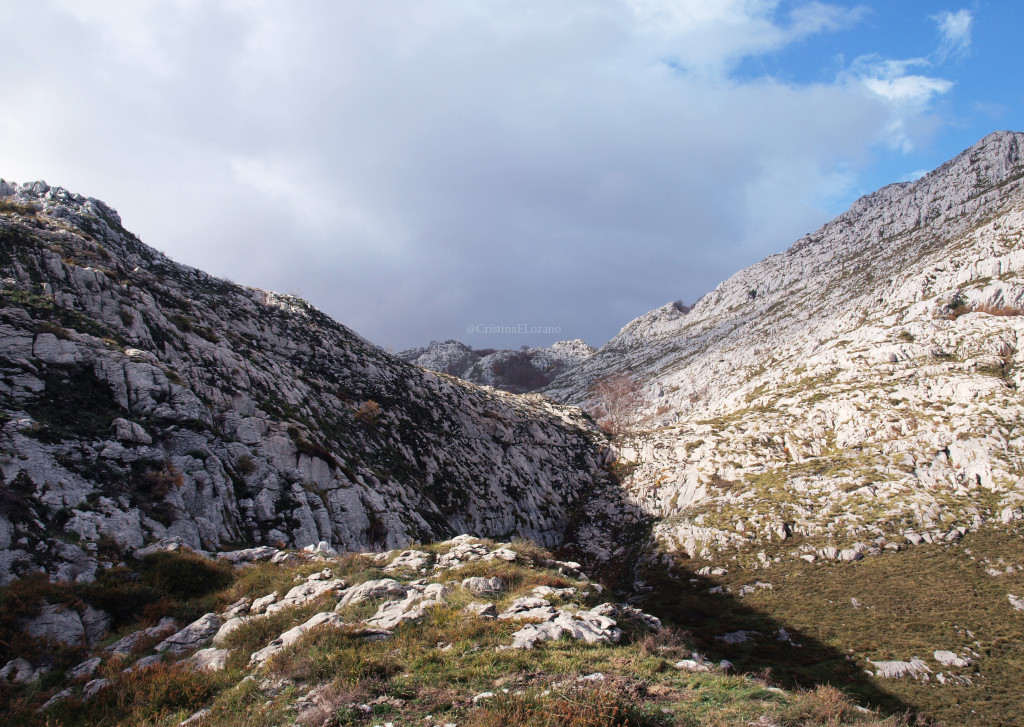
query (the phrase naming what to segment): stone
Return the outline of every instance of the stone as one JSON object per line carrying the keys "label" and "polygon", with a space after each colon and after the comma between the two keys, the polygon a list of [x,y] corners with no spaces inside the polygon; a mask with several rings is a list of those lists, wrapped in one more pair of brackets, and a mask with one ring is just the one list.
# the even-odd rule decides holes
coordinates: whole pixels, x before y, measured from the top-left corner
{"label": "stone", "polygon": [[883,661],[877,662],[868,660],[868,663],[875,667],[876,672],[876,676],[883,678],[900,678],[908,676],[918,679],[932,672],[925,663],[918,659],[912,659],[909,661]]}
{"label": "stone", "polygon": [[110,684],[109,680],[101,678],[90,681],[84,685],[82,697],[83,701],[88,701],[101,690]]}
{"label": "stone", "polygon": [[321,540],[318,543],[309,545],[303,548],[303,552],[317,557],[330,558],[336,557],[339,553],[326,541]]}
{"label": "stone", "polygon": [[481,557],[482,561],[502,560],[506,562],[515,562],[519,556],[515,551],[505,547],[501,547],[489,552]]}
{"label": "stone", "polygon": [[571,598],[577,594],[577,589],[572,587],[562,588],[555,588],[548,586],[538,586],[533,589],[532,594],[538,597]]}
{"label": "stone", "polygon": [[303,623],[285,632],[266,647],[253,653],[249,663],[249,667],[260,667],[276,654],[296,642],[309,631],[318,627],[340,627],[346,625],[342,618],[334,612],[322,612],[315,615]]}
{"label": "stone", "polygon": [[1012,594],[1008,594],[1008,599],[1011,605],[1015,610],[1020,611],[1024,611],[1024,599]]}
{"label": "stone", "polygon": [[52,696],[41,706],[36,711],[40,713],[45,711],[54,705],[60,702],[70,698],[73,696],[73,692],[69,687],[58,692]]}
{"label": "stone", "polygon": [[257,615],[265,613],[268,607],[278,600],[278,593],[277,592],[255,599],[252,603],[248,612],[253,615]]}
{"label": "stone", "polygon": [[59,604],[53,604],[45,603],[40,609],[38,615],[23,621],[23,628],[29,635],[39,638],[45,637],[67,645],[84,645],[88,642],[85,628],[80,614],[76,609]]}
{"label": "stone", "polygon": [[406,587],[392,579],[380,579],[368,581],[350,588],[346,592],[338,605],[338,609],[351,605],[373,600],[392,597],[404,597],[407,591]]}
{"label": "stone", "polygon": [[950,667],[963,668],[971,665],[971,659],[958,656],[956,653],[946,650],[934,650],[933,657],[936,661],[944,666]]}
{"label": "stone", "polygon": [[123,418],[117,418],[113,420],[111,427],[115,433],[115,437],[120,441],[125,443],[149,445],[153,443],[153,439],[139,423],[129,421]]}
{"label": "stone", "polygon": [[735,644],[744,643],[750,639],[750,637],[760,635],[760,632],[749,630],[737,630],[739,631],[730,632],[723,635],[717,636],[715,638],[729,644]]}
{"label": "stone", "polygon": [[279,612],[287,608],[297,607],[306,605],[324,596],[338,596],[345,591],[346,582],[342,579],[321,580],[322,574],[314,574],[315,578],[305,581],[289,590],[287,594],[280,600],[267,606],[264,612],[269,615]]}
{"label": "stone", "polygon": [[692,659],[683,659],[673,664],[674,668],[684,671],[700,673],[706,672],[710,672],[712,668],[710,664]]}
{"label": "stone", "polygon": [[498,614],[494,603],[479,603],[473,602],[464,607],[463,612],[486,620],[495,619]]}
{"label": "stone", "polygon": [[139,643],[146,639],[169,635],[175,631],[176,627],[175,622],[170,617],[164,617],[157,625],[128,634],[107,648],[108,652],[112,655],[129,655]]}
{"label": "stone", "polygon": [[16,684],[23,684],[30,683],[38,679],[40,675],[29,661],[23,658],[16,658],[11,660],[2,668],[0,668],[0,681]]}
{"label": "stone", "polygon": [[221,618],[214,613],[208,613],[156,645],[156,651],[177,655],[200,647],[211,641],[222,625]]}
{"label": "stone", "polygon": [[128,673],[140,670],[163,663],[163,657],[159,654],[144,657],[139,659],[130,666],[122,670],[123,673]]}
{"label": "stone", "polygon": [[[102,662],[101,657],[94,657],[82,662],[70,670],[66,674],[66,678],[70,681],[92,676],[96,671]],[[3,672],[0,672],[1,677]]]}
{"label": "stone", "polygon": [[626,620],[646,628],[651,631],[658,631],[662,629],[662,623],[660,619],[637,608],[624,604],[605,603],[591,609],[592,613],[613,618],[619,621]]}
{"label": "stone", "polygon": [[226,608],[220,615],[223,620],[228,620],[244,614],[248,612],[252,604],[252,599],[248,597],[243,597]]}
{"label": "stone", "polygon": [[501,593],[506,590],[507,584],[503,579],[496,577],[487,578],[483,577],[471,577],[463,580],[461,584],[462,588],[476,595],[485,595]]}
{"label": "stone", "polygon": [[261,546],[253,548],[218,553],[217,558],[225,560],[237,566],[249,563],[258,562],[262,560],[268,560],[278,554],[278,549],[267,546]]}
{"label": "stone", "polygon": [[515,600],[502,612],[496,617],[500,620],[506,620],[510,619],[519,620],[533,619],[547,621],[555,619],[558,613],[547,600],[535,597],[522,597]]}
{"label": "stone", "polygon": [[178,727],[193,727],[200,724],[206,717],[210,715],[212,710],[208,707],[203,709],[199,710],[184,720],[178,723]]}
{"label": "stone", "polygon": [[617,628],[615,620],[587,611],[558,611],[554,619],[544,622],[528,624],[513,634],[512,649],[532,649],[541,642],[560,639],[563,635],[590,643],[608,644],[617,643],[621,638],[621,631]]}
{"label": "stone", "polygon": [[239,616],[224,621],[221,625],[216,633],[210,641],[216,647],[220,647],[224,646],[230,634],[249,621],[260,616]]}
{"label": "stone", "polygon": [[432,556],[428,553],[422,551],[412,550],[407,550],[398,555],[384,570],[387,572],[393,572],[402,569],[407,569],[415,571],[419,571],[424,568],[430,563]]}
{"label": "stone", "polygon": [[180,665],[202,671],[221,671],[225,669],[227,664],[227,660],[230,654],[230,650],[214,648],[205,648],[196,652],[190,657],[179,662]]}

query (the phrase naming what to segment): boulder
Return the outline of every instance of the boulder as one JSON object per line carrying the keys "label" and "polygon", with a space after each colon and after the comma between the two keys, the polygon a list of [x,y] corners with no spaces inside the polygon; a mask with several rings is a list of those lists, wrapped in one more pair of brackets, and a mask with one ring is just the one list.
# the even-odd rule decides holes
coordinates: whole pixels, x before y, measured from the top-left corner
{"label": "boulder", "polygon": [[190,657],[178,663],[181,665],[190,668],[202,671],[221,671],[226,668],[227,660],[231,650],[214,648],[206,648],[198,651]]}
{"label": "boulder", "polygon": [[461,584],[462,588],[476,595],[495,594],[500,593],[506,590],[507,584],[503,579],[496,577],[487,578],[483,577],[471,577],[463,580]]}
{"label": "boulder", "polygon": [[498,615],[498,620],[519,620],[534,619],[545,622],[553,620],[559,615],[546,599],[534,597],[522,597],[517,599]]}
{"label": "boulder", "polygon": [[431,555],[425,552],[416,550],[409,550],[403,552],[385,568],[385,572],[393,572],[402,569],[409,569],[414,571],[418,571],[424,568],[430,563]]}
{"label": "boulder", "polygon": [[67,672],[66,677],[70,682],[81,678],[92,676],[103,661],[100,657],[94,657],[79,664]]}
{"label": "boulder", "polygon": [[37,671],[30,662],[23,658],[16,658],[11,660],[2,668],[0,668],[0,681],[16,684],[23,684],[30,683],[38,679],[41,675],[43,670]]}
{"label": "boulder", "polygon": [[101,690],[110,684],[109,680],[101,678],[90,681],[84,685],[83,690],[82,701],[88,701]]}
{"label": "boulder", "polygon": [[155,648],[157,652],[166,652],[170,654],[180,654],[201,647],[210,641],[218,631],[222,624],[221,618],[214,613],[208,613],[158,644]]}
{"label": "boulder", "polygon": [[933,652],[933,658],[939,663],[945,666],[950,667],[963,668],[969,666],[971,662],[970,658],[961,657],[952,651],[944,650],[937,650]]}
{"label": "boulder", "polygon": [[368,581],[348,589],[338,605],[338,609],[350,605],[372,600],[378,600],[382,598],[395,597],[403,598],[407,591],[407,587],[392,579],[380,579]]}
{"label": "boulder", "polygon": [[916,679],[924,675],[932,673],[926,664],[922,661],[918,659],[913,659],[909,661],[883,661],[877,662],[869,660],[870,664],[875,667],[876,672],[876,676],[883,678],[901,678],[905,676],[910,676]]}
{"label": "boulder", "polygon": [[464,607],[463,612],[486,620],[495,619],[498,614],[494,603],[479,603],[473,602]]}

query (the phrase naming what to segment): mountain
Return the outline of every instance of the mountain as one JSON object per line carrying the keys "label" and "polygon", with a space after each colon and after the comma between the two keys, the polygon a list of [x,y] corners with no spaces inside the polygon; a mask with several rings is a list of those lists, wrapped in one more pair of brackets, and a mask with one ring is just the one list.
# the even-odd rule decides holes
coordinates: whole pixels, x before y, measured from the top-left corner
{"label": "mountain", "polygon": [[488,349],[475,350],[455,340],[433,341],[427,346],[411,349],[397,353],[398,358],[435,371],[452,375],[480,385],[490,386],[514,393],[526,393],[543,387],[593,354],[594,350],[581,339],[556,342],[549,347],[498,350]]}
{"label": "mountain", "polygon": [[215,550],[243,544],[300,547],[323,541],[342,549],[397,547],[465,532],[498,537],[524,536],[546,545],[559,545],[579,517],[579,503],[607,483],[605,438],[579,410],[538,397],[513,396],[419,368],[392,357],[297,297],[236,285],[172,261],[125,230],[116,212],[101,202],[41,183],[16,185],[0,181],[0,543],[0,581],[43,568],[61,579],[88,580],[120,556],[156,540],[175,539],[193,549]]}
{"label": "mountain", "polygon": [[915,182],[891,185],[856,201],[849,210],[781,253],[734,274],[688,310],[671,303],[631,322],[603,348],[543,390],[554,399],[593,406],[592,383],[612,374],[627,374],[635,380],[644,398],[634,434],[621,443],[621,455],[633,467],[625,483],[633,500],[662,521],[658,528],[663,541],[692,555],[799,534],[800,547],[787,543],[788,556],[853,557],[919,539],[954,539],[985,521],[1019,519],[1024,498],[1023,462],[1016,428],[1024,409],[1021,337],[1024,332],[1024,163],[1020,157],[1024,134],[996,133]]}
{"label": "mountain", "polygon": [[[109,206],[42,184],[0,186],[0,574],[19,577],[0,594],[0,699],[12,699],[19,717],[62,695],[49,714],[77,723],[177,723],[197,710],[193,724],[371,724],[383,717],[427,724],[440,714],[464,724],[608,724],[652,724],[1007,724],[1021,723],[1024,595],[1024,244],[1024,135],[1001,131],[915,182],[886,186],[781,253],[737,273],[689,308],[674,302],[634,320],[597,353],[565,343],[579,358],[538,394],[514,395],[393,358],[299,299],[235,285],[172,262],[128,233]],[[446,341],[409,357],[469,377],[499,376],[510,352],[483,353]],[[214,624],[244,618],[219,654],[194,650],[214,637]],[[90,652],[100,680],[71,677]],[[125,657],[102,649],[117,636],[133,639]],[[610,439],[577,406],[609,419]],[[176,618],[174,643],[155,654],[171,626],[161,618]],[[187,676],[216,657],[214,676]],[[74,643],[55,650],[52,637],[72,632]],[[380,605],[350,603],[365,588]],[[284,602],[268,621],[257,610]],[[312,702],[328,711],[300,719]],[[553,362],[563,354],[538,352],[536,361]],[[509,624],[518,612],[535,623]],[[602,686],[581,696],[578,684]],[[476,619],[493,610],[507,619]]]}

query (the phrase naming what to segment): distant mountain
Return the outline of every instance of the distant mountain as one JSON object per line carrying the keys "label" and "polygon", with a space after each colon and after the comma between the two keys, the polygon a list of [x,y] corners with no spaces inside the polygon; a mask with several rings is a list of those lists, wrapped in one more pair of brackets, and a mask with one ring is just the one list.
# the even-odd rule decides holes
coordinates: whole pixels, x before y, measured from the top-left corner
{"label": "distant mountain", "polygon": [[490,386],[514,393],[525,393],[542,388],[592,355],[594,351],[583,340],[556,341],[551,347],[498,350],[488,349],[475,350],[464,344],[453,340],[433,341],[427,346],[403,351],[396,354],[399,358],[422,367],[461,378],[478,384]]}

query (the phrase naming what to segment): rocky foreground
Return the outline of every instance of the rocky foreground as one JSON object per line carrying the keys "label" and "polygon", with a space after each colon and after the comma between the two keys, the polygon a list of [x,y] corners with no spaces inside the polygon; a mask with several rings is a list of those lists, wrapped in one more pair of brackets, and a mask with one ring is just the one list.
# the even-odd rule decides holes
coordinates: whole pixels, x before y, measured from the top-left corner
{"label": "rocky foreground", "polygon": [[[138,580],[105,578],[104,585],[125,597],[133,584],[158,590],[180,576],[191,580],[191,598],[155,598],[141,624],[130,618],[107,634],[101,626],[84,633],[81,618],[91,608],[67,592],[37,590],[35,608],[0,620],[4,653],[16,645],[23,651],[0,668],[0,692],[17,724],[107,724],[216,725],[299,723],[306,725],[373,724],[479,725],[500,724],[624,724],[643,725],[747,723],[895,725],[825,689],[809,693],[788,692],[755,679],[731,676],[732,664],[704,656],[679,632],[639,609],[610,599],[571,562],[562,562],[527,542],[499,543],[463,536],[425,548],[339,556],[324,542],[298,553],[265,547],[202,555],[168,542],[151,550],[139,564]],[[34,596],[23,586],[18,592],[23,603]]]}

